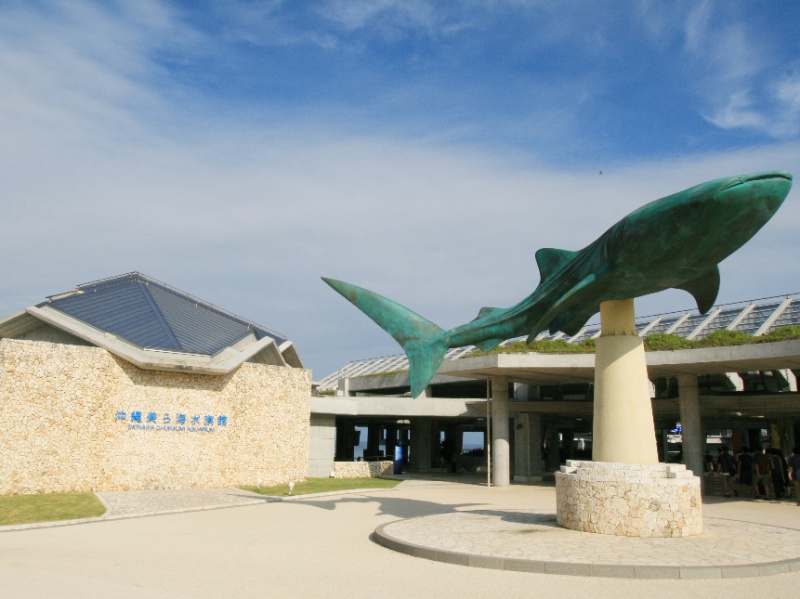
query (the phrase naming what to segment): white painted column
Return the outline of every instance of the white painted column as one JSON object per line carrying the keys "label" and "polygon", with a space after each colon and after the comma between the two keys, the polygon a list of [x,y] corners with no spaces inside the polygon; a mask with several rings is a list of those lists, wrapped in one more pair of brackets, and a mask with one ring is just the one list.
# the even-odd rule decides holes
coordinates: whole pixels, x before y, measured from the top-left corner
{"label": "white painted column", "polygon": [[509,432],[509,405],[508,382],[506,377],[497,377],[492,379],[492,485],[499,487],[504,487],[510,485],[510,455]]}
{"label": "white painted column", "polygon": [[595,380],[593,442],[593,461],[616,462],[635,464],[658,464],[658,458],[653,415],[643,342],[636,332],[634,317],[634,304],[632,299],[600,303],[601,335],[597,340],[595,363]]}
{"label": "white painted column", "polygon": [[697,375],[678,375],[680,417],[682,440],[683,463],[698,477],[703,480],[704,471],[703,448],[704,444],[702,424],[700,414],[700,407]]}

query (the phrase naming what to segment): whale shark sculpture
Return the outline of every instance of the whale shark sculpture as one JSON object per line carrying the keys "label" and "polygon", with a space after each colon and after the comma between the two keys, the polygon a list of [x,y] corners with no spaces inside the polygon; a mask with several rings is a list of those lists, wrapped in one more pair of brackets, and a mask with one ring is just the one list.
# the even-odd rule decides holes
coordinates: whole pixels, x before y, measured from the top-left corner
{"label": "whale shark sculpture", "polygon": [[483,307],[473,321],[446,331],[403,306],[374,292],[345,282],[322,277],[324,281],[366,314],[401,345],[409,359],[411,393],[415,397],[419,396],[436,373],[448,348],[474,344],[486,352],[512,337],[527,335],[530,342],[543,329],[575,335],[596,312],[603,301],[634,298],[671,288],[686,290],[695,298],[699,312],[705,313],[711,308],[718,294],[720,279],[718,264],[749,240],[778,210],[790,190],[792,178],[789,173],[776,171],[725,178],[707,182],[642,206],[615,224],[595,241],[580,251],[544,248],[537,251],[535,256],[541,275],[539,284],[532,294],[510,308]]}

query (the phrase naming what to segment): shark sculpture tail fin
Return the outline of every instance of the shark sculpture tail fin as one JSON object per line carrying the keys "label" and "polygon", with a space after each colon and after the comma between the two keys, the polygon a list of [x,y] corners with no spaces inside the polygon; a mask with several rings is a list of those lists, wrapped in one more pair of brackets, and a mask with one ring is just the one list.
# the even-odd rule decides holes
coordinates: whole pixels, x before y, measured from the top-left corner
{"label": "shark sculpture tail fin", "polygon": [[441,364],[448,347],[437,339],[444,331],[440,327],[401,305],[383,296],[363,288],[342,281],[322,277],[325,282],[363,312],[398,342],[406,353],[410,366],[410,383],[412,396],[417,397],[425,390]]}

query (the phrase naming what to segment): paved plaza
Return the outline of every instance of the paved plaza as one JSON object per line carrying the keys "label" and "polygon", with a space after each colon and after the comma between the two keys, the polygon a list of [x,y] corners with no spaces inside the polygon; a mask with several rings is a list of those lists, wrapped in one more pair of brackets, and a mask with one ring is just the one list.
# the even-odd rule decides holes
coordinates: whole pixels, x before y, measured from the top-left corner
{"label": "paved plaza", "polygon": [[700,566],[732,560],[741,565],[799,557],[800,508],[792,502],[766,502],[710,497],[704,506],[708,534],[694,539],[628,539],[562,530],[552,525],[556,491],[550,486],[515,485],[508,488],[490,488],[463,477],[449,481],[411,479],[394,489],[319,496],[300,496],[287,501],[270,500],[237,489],[103,493],[102,500],[110,507],[106,516],[84,524],[0,530],[0,578],[4,597],[282,597],[494,597],[632,596],[671,597],[792,596],[800,584],[800,571],[777,574],[739,570],[743,578],[693,579],[594,578],[586,570],[573,575],[500,570],[424,559],[388,549],[375,542],[374,530],[403,527],[427,538],[426,543],[452,543],[454,537],[471,538],[467,551],[502,551],[534,561],[562,562],[565,558],[602,564],[646,564],[652,560]]}

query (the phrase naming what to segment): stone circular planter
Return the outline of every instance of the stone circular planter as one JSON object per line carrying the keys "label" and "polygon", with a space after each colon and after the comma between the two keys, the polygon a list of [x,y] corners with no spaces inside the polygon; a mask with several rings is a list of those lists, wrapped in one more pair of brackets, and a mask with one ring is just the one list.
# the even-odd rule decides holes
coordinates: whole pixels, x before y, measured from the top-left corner
{"label": "stone circular planter", "polygon": [[620,536],[639,537],[686,537],[700,534],[702,530],[702,506],[700,480],[682,464],[659,464],[649,465],[583,461],[569,461],[556,473],[557,523],[566,528],[581,531]]}

